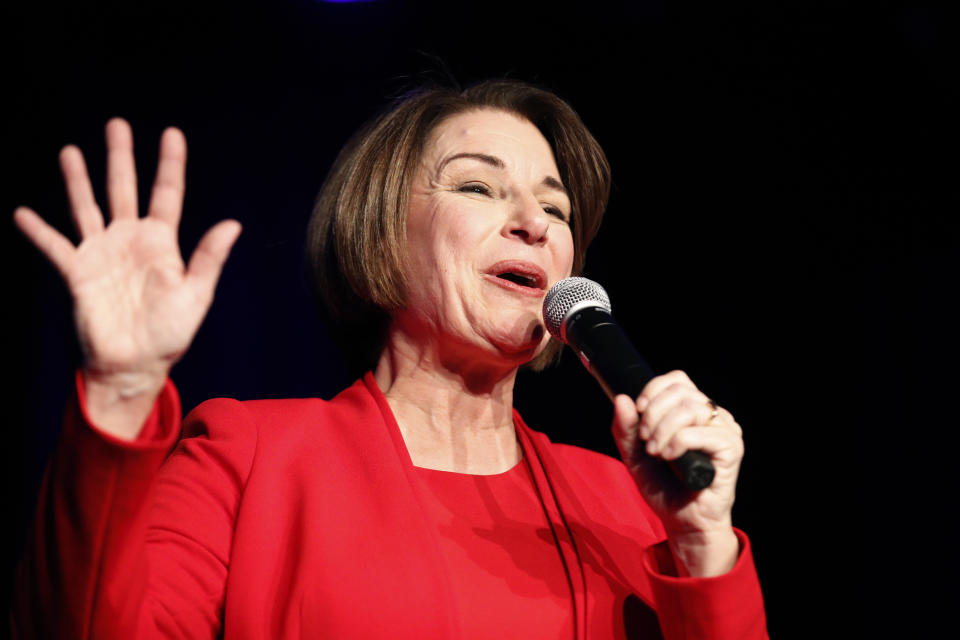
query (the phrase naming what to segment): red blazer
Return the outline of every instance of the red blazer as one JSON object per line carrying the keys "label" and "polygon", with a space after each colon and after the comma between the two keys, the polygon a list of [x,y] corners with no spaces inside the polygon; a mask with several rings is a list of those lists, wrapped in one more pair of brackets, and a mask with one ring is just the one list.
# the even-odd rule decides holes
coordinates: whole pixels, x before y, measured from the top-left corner
{"label": "red blazer", "polygon": [[[137,442],[122,442],[97,430],[86,417],[78,374],[78,402],[69,410],[60,442],[45,476],[37,513],[36,535],[21,565],[12,623],[15,637],[149,638],[158,637],[289,638],[459,638],[461,631],[441,549],[421,503],[421,488],[393,415],[370,373],[330,401],[315,399],[239,401],[218,398],[204,403],[186,418],[183,437],[168,457],[180,433],[180,405],[174,386],[168,383]],[[569,579],[578,638],[643,637],[663,638],[766,638],[763,603],[747,539],[740,532],[741,554],[733,571],[715,578],[670,577],[662,525],[642,500],[624,465],[601,454],[549,442],[545,435],[530,430],[515,413],[517,433],[556,538]]]}

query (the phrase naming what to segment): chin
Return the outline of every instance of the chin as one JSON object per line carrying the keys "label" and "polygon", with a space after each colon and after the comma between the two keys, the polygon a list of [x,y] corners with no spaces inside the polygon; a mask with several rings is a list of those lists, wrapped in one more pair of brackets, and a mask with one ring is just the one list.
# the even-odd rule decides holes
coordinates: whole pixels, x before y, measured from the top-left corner
{"label": "chin", "polygon": [[543,351],[549,341],[549,335],[541,324],[537,322],[520,335],[514,334],[501,337],[492,341],[493,344],[502,357],[516,363],[518,367],[532,360]]}

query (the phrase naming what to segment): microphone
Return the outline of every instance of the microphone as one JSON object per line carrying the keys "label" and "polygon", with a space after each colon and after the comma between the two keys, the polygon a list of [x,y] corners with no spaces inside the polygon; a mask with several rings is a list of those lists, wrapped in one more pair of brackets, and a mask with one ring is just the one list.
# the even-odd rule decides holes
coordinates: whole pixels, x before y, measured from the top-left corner
{"label": "microphone", "polygon": [[[598,381],[612,401],[616,394],[625,394],[635,400],[654,374],[612,316],[609,298],[605,290],[596,282],[580,277],[570,277],[558,281],[546,294],[543,305],[544,323],[551,335],[568,345],[578,354],[582,363]],[[688,451],[668,465],[687,489],[695,492],[711,485],[715,471],[708,455],[701,451]]]}

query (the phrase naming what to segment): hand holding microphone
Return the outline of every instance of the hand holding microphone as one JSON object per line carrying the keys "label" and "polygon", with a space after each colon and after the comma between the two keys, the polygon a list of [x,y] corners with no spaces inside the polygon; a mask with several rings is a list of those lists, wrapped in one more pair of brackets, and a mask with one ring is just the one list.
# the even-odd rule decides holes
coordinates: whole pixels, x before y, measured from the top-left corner
{"label": "hand holding microphone", "polygon": [[[586,278],[572,277],[561,280],[552,287],[544,299],[543,314],[546,327],[551,334],[575,350],[584,365],[599,382],[612,400],[619,394],[627,394],[634,402],[655,375],[611,315],[609,297],[600,285]],[[716,471],[709,456],[701,451],[688,450],[682,456],[668,463],[684,486],[691,491],[699,491],[711,485]],[[717,416],[717,407],[711,402],[711,419]]]}

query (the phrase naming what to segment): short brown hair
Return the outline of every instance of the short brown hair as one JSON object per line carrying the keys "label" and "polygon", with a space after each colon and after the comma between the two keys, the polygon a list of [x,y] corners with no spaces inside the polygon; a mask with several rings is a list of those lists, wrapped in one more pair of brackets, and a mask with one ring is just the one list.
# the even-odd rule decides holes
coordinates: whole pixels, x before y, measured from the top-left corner
{"label": "short brown hair", "polygon": [[[407,207],[411,185],[428,138],[439,124],[453,115],[480,109],[501,110],[524,118],[538,128],[550,145],[563,183],[571,199],[571,227],[574,243],[573,274],[581,272],[586,249],[598,230],[610,193],[610,169],[605,154],[573,109],[554,93],[519,81],[489,80],[463,90],[444,88],[425,88],[407,94],[356,133],[340,152],[319,193],[308,227],[308,259],[332,334],[344,348],[352,374],[373,368],[382,350],[391,313],[405,305],[406,285],[403,271]],[[559,352],[560,346],[553,341],[529,366],[540,370]]]}

